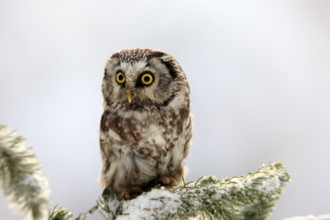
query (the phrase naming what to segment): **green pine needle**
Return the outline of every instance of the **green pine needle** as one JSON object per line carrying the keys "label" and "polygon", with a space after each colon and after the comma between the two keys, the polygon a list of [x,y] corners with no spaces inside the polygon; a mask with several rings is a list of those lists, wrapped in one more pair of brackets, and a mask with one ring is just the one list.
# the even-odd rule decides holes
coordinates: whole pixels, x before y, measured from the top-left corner
{"label": "green pine needle", "polygon": [[203,177],[194,182],[191,182],[182,186],[175,190],[175,192],[181,195],[181,199],[183,203],[183,209],[180,210],[179,215],[182,216],[202,216],[207,219],[215,219],[260,220],[265,219],[270,215],[275,203],[278,199],[283,187],[290,179],[288,172],[283,167],[281,163],[275,162],[267,166],[263,165],[257,172],[247,174],[247,175],[218,180],[212,176]]}
{"label": "green pine needle", "polygon": [[45,206],[51,201],[49,199],[50,191],[48,187],[48,182],[41,169],[40,165],[31,148],[24,146],[24,138],[21,136],[17,136],[15,132],[3,125],[0,125],[0,186],[2,187],[3,191],[10,203],[10,206],[17,210],[21,215],[25,217],[30,215],[33,219],[42,219],[46,210]]}
{"label": "green pine needle", "polygon": [[69,220],[72,216],[72,215],[71,211],[68,210],[62,207],[59,208],[55,206],[55,207],[49,210],[48,219],[49,220]]}

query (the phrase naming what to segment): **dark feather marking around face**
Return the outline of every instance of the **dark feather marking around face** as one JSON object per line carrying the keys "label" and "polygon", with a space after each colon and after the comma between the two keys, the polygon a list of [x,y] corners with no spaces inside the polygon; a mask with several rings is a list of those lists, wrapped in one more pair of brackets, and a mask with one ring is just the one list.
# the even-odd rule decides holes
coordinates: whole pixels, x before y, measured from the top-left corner
{"label": "dark feather marking around face", "polygon": [[169,62],[162,61],[164,64],[169,70],[170,74],[172,77],[174,79],[178,77],[177,71],[175,67],[175,65],[173,61],[167,61]]}
{"label": "dark feather marking around face", "polygon": [[175,61],[171,59],[172,60],[165,61],[162,59],[161,58],[168,55],[160,51],[154,51],[154,52],[150,54],[147,58],[147,62],[148,61],[153,58],[159,58],[159,59],[169,70],[169,72],[171,76],[173,79],[177,78],[178,74],[177,73],[178,70],[175,67]]}
{"label": "dark feather marking around face", "polygon": [[171,101],[176,97],[176,94],[174,93],[169,97],[161,104],[158,106],[168,106]]}

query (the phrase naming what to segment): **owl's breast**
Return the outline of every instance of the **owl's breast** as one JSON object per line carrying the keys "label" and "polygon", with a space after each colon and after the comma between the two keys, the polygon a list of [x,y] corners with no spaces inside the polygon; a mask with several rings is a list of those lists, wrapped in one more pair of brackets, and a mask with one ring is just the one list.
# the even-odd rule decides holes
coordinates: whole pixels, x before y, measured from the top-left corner
{"label": "owl's breast", "polygon": [[164,145],[165,141],[162,137],[166,130],[165,126],[164,119],[161,115],[156,113],[150,114],[143,114],[138,112],[134,112],[130,114],[111,114],[105,112],[102,117],[101,124],[101,131],[106,132],[107,137],[111,143],[108,144],[119,144],[124,147],[132,148],[136,148],[145,147],[145,144],[150,143],[157,145]]}
{"label": "owl's breast", "polygon": [[182,110],[176,112],[166,111],[161,113],[157,113],[142,114],[138,113],[129,115],[110,114],[104,113],[102,117],[100,138],[102,155],[104,159],[104,181],[119,191],[121,184],[127,185],[144,184],[159,176],[171,174],[175,174],[182,175],[183,160],[187,154],[191,137],[191,119],[188,111]]}
{"label": "owl's breast", "polygon": [[105,134],[105,138],[108,139],[108,146],[114,151],[119,152],[125,149],[129,149],[135,152],[139,157],[150,157],[158,160],[166,156],[169,150],[179,144],[183,145],[185,143],[182,143],[184,139],[190,139],[191,134],[189,110],[182,109],[184,110],[172,111],[155,111],[146,113],[134,112],[127,114],[104,114],[101,121],[101,129]]}

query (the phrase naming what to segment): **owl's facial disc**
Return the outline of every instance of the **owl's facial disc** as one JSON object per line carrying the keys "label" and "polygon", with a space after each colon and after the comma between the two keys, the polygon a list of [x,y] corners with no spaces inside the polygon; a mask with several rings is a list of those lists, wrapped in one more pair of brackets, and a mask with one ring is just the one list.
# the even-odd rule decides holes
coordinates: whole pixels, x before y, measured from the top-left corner
{"label": "owl's facial disc", "polygon": [[176,86],[170,86],[173,82],[173,78],[170,73],[170,70],[165,63],[156,56],[148,59],[142,57],[138,61],[124,60],[115,57],[110,60],[107,70],[108,76],[112,78],[111,80],[114,84],[113,90],[109,90],[113,98],[122,104],[130,106],[134,108],[137,106],[151,106],[169,102],[168,101],[174,95],[172,94],[175,89],[169,89]]}

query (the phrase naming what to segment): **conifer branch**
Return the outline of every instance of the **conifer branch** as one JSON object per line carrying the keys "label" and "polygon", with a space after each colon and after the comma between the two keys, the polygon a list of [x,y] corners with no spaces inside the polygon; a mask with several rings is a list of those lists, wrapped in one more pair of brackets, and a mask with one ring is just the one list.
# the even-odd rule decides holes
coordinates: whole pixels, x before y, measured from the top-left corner
{"label": "conifer branch", "polygon": [[[107,220],[118,219],[122,220],[129,219],[210,219],[233,220],[265,220],[270,214],[285,185],[291,178],[280,162],[276,162],[268,165],[264,165],[255,172],[246,175],[217,180],[214,176],[205,176],[195,181],[188,182],[170,191],[162,187],[155,188],[131,200],[123,201],[117,200],[115,195],[109,195],[105,198],[101,197],[92,208],[78,216],[75,220],[86,220],[97,211]],[[50,204],[50,191],[48,187],[48,182],[41,170],[40,165],[31,148],[26,147],[23,143],[24,139],[22,136],[17,136],[15,132],[0,124],[0,184],[12,207],[19,211],[25,219],[29,217],[36,220],[45,219],[46,206]],[[72,213],[68,209],[55,207],[48,211],[48,220],[67,220],[72,219]],[[326,220],[330,219],[329,215],[315,217],[311,216],[288,218],[284,220]]]}
{"label": "conifer branch", "polygon": [[[281,163],[275,162],[267,166],[263,165],[258,171],[241,176],[219,180],[212,176],[208,176],[202,177],[196,181],[186,183],[182,186],[170,191],[163,188],[154,189],[132,200],[126,201],[118,201],[114,199],[109,200],[107,206],[100,206],[102,212],[110,214],[108,219],[209,219],[240,220],[259,220],[266,219],[271,213],[277,199],[278,199],[283,187],[290,179],[288,172],[283,167]],[[112,212],[107,208],[102,207],[112,207]]]}
{"label": "conifer branch", "polygon": [[9,201],[11,207],[18,211],[23,216],[26,218],[39,219],[43,219],[44,212],[48,210],[44,207],[50,202],[49,195],[50,197],[50,191],[48,187],[48,182],[41,169],[40,165],[31,148],[25,146],[23,142],[24,138],[21,136],[17,136],[15,132],[3,125],[0,125],[0,185],[2,188],[5,195]]}

